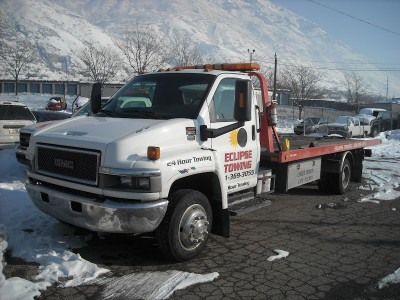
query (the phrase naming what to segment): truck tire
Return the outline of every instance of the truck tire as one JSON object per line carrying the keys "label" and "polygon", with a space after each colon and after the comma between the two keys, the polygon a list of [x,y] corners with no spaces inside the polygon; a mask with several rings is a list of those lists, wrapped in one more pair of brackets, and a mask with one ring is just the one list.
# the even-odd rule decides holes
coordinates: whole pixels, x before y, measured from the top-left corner
{"label": "truck tire", "polygon": [[350,182],[351,174],[351,165],[348,159],[345,159],[343,162],[342,167],[339,173],[334,175],[332,183],[333,192],[336,194],[344,194],[347,189]]}
{"label": "truck tire", "polygon": [[185,261],[193,258],[199,254],[205,247],[211,231],[212,221],[212,212],[210,204],[206,196],[200,192],[188,189],[182,189],[175,192],[171,195],[166,214],[163,220],[155,233],[155,236],[160,250],[163,255],[168,258],[177,261]]}
{"label": "truck tire", "polygon": [[374,127],[371,131],[371,133],[372,137],[376,137],[377,136],[379,132],[377,127]]}
{"label": "truck tire", "polygon": [[318,182],[318,187],[320,191],[324,193],[328,193],[329,192],[329,188],[328,181],[329,177],[327,173],[322,172],[320,178],[320,180]]}

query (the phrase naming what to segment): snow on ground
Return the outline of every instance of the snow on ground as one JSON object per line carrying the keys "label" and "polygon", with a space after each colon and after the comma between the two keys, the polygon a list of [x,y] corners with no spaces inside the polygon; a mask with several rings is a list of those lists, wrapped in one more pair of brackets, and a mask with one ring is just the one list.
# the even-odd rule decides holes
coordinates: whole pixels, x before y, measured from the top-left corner
{"label": "snow on ground", "polygon": [[379,203],[379,201],[392,200],[400,197],[400,191],[396,190],[399,186],[399,181],[400,173],[399,169],[400,159],[400,149],[399,145],[400,135],[400,130],[394,130],[387,138],[385,133],[381,133],[380,138],[382,139],[383,143],[374,147],[373,152],[374,154],[372,158],[367,158],[364,164],[366,167],[363,171],[363,175],[366,179],[366,185],[359,187],[359,189],[373,191],[373,193],[359,200],[359,202],[368,202]]}
{"label": "snow on ground", "polygon": [[[116,296],[120,293],[127,293],[133,298],[168,298],[175,290],[184,288],[192,284],[211,281],[218,277],[219,273],[201,274],[195,274],[172,270],[165,272],[155,272],[131,274],[122,277],[100,276],[110,271],[89,262],[69,249],[83,247],[86,241],[81,237],[74,235],[71,227],[63,224],[39,211],[33,204],[26,192],[24,185],[25,173],[25,166],[17,162],[14,149],[0,150],[0,261],[0,298],[6,294],[8,299],[32,299],[52,284],[57,284],[62,287],[79,285],[90,281],[94,283],[108,285],[103,298],[111,298]],[[383,144],[373,147],[373,158],[366,158],[364,174],[367,184],[359,188],[374,191],[370,196],[360,199],[360,203],[371,201],[378,204],[382,201],[400,198],[400,192],[396,190],[400,173],[400,130],[392,131],[390,136],[381,135]],[[7,248],[15,256],[30,262],[37,262],[40,266],[38,275],[30,281],[20,278],[5,278],[3,271],[3,257]],[[50,95],[19,95],[19,101],[24,103],[32,110],[43,110]],[[400,282],[400,268],[379,281],[379,287]],[[293,121],[281,121],[277,131],[286,133],[293,132]],[[270,261],[285,257],[288,253],[275,250],[278,255],[269,258]],[[0,94],[0,100],[12,100],[13,95]],[[67,102],[70,111],[73,98],[69,97]],[[126,282],[140,282],[140,284],[131,285],[127,286]]]}
{"label": "snow on ground", "polygon": [[[16,96],[15,94],[8,94],[0,93],[0,101],[17,101],[23,103],[29,107],[29,109],[34,111],[39,110],[45,110],[47,103],[53,95],[49,94],[38,94],[22,93]],[[66,95],[67,109],[64,111],[72,113],[72,105],[77,96]],[[76,102],[79,108],[86,103],[89,99],[85,97],[79,97]],[[61,96],[60,94],[56,96]]]}
{"label": "snow on ground", "polygon": [[[0,300],[6,294],[8,300],[15,299],[32,299],[36,296],[40,295],[40,291],[55,283],[62,287],[76,286],[92,280],[110,271],[94,264],[84,259],[78,254],[73,253],[70,249],[83,247],[86,241],[80,237],[73,234],[74,229],[67,225],[63,224],[38,210],[33,204],[25,190],[24,184],[25,172],[25,166],[17,162],[14,149],[0,150],[0,163],[1,167],[0,180],[0,259],[8,247],[14,257],[18,257],[30,262],[35,262],[40,265],[39,274],[30,281],[20,278],[5,278],[3,274],[3,264],[0,264]],[[190,285],[213,280],[218,277],[218,273],[213,273],[202,275],[176,271],[163,272],[159,272],[152,274],[131,274],[130,278],[110,278],[99,280],[97,283],[111,285],[116,294],[122,282],[132,279],[136,280],[141,279],[141,284],[146,283],[144,287],[129,285],[131,298],[168,298],[175,290],[184,288]],[[158,284],[159,277],[165,278]],[[118,292],[126,292],[126,285],[124,289]]]}
{"label": "snow on ground", "polygon": [[289,252],[283,250],[275,249],[274,252],[278,254],[274,256],[270,256],[267,260],[271,262],[277,260],[284,258],[287,258],[285,257],[289,256]]}

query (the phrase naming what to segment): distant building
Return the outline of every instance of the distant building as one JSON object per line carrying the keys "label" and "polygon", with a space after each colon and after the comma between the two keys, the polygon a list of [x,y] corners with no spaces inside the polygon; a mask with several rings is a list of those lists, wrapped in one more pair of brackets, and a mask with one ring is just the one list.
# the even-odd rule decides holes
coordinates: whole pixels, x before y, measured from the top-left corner
{"label": "distant building", "polygon": [[80,91],[80,83],[73,81],[64,82],[54,81],[48,81],[26,80],[19,80],[17,88],[14,80],[0,80],[0,93],[15,93],[17,89],[18,93],[34,93],[58,95],[64,95],[64,93],[67,95],[79,95]]}
{"label": "distant building", "polygon": [[[278,89],[276,95],[277,104],[280,105],[292,105],[290,98],[290,90],[284,89]],[[268,91],[269,97],[271,101],[272,99],[273,93],[272,91]]]}
{"label": "distant building", "polygon": [[[11,80],[0,80],[0,93],[15,93],[17,88],[19,94],[20,93],[36,93],[40,94],[63,95],[68,95],[77,96],[90,97],[91,89],[91,83],[84,83],[76,81],[69,81],[65,82],[57,81],[50,81],[28,80],[20,80],[16,89],[15,81]],[[104,96],[111,96],[124,84],[106,84],[102,92]]]}

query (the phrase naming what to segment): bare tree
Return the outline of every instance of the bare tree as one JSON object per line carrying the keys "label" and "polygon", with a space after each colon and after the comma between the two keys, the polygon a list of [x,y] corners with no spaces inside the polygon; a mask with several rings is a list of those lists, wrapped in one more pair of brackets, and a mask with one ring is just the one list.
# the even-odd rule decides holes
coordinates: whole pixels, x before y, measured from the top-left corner
{"label": "bare tree", "polygon": [[150,71],[154,71],[160,68],[165,64],[166,56],[164,49],[166,48],[163,44],[162,39],[152,27],[136,22],[137,23],[126,28],[122,39],[117,39],[114,41],[127,59],[129,64],[129,68],[125,68],[128,73],[136,75]]}
{"label": "bare tree", "polygon": [[[274,86],[274,71],[273,67],[266,70],[264,69],[261,70],[261,72],[264,76],[266,79],[268,86],[269,91],[272,91]],[[277,80],[277,89],[281,89],[285,88],[284,84],[283,83],[283,79],[281,73],[278,68],[276,82]]]}
{"label": "bare tree", "polygon": [[103,84],[110,81],[114,79],[117,74],[120,67],[120,58],[117,52],[109,48],[102,46],[96,46],[91,42],[78,56],[81,60],[84,66],[84,70],[82,73],[90,78],[95,82],[99,82]]}
{"label": "bare tree", "polygon": [[[16,26],[12,19],[9,18],[5,11],[0,8],[0,34],[4,41],[0,45],[0,66],[2,70],[11,75],[15,82],[15,87],[16,96],[18,93],[18,84],[21,76],[25,75],[25,77],[34,76],[37,71],[34,66],[28,66],[32,62],[37,58],[37,50],[35,45],[27,39],[24,35],[17,31]],[[25,74],[22,74],[28,70],[29,67],[29,73]]]}
{"label": "bare tree", "polygon": [[183,66],[192,65],[203,64],[203,58],[200,52],[200,48],[197,46],[192,44],[188,36],[180,37],[179,35],[175,34],[173,38],[169,56],[170,63],[175,66]]}
{"label": "bare tree", "polygon": [[304,105],[304,100],[311,99],[317,91],[317,84],[321,78],[321,74],[309,67],[301,66],[296,66],[287,69],[281,73],[282,77],[283,84],[286,88],[290,90],[291,96],[294,105],[299,107],[299,119],[301,119],[301,116]]}
{"label": "bare tree", "polygon": [[358,112],[359,111],[361,102],[366,98],[366,92],[367,88],[365,84],[363,79],[360,74],[354,71],[350,73],[343,73],[344,75],[345,81],[347,88],[347,94],[348,102],[355,105],[356,112]]}
{"label": "bare tree", "polygon": [[[15,38],[15,40],[10,42],[7,44],[3,44],[0,51],[1,63],[2,66],[7,73],[11,75],[15,82],[15,92],[18,96],[18,84],[21,76],[23,72],[27,69],[28,65],[36,59],[37,50],[34,44],[26,40]],[[30,74],[26,77],[28,77],[35,74]],[[33,69],[29,69],[31,73]]]}

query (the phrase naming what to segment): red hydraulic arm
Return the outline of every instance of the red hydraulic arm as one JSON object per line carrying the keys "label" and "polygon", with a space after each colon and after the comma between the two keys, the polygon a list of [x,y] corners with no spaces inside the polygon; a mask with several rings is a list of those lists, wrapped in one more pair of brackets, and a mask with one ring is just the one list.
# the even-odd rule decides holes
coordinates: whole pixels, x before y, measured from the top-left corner
{"label": "red hydraulic arm", "polygon": [[261,123],[260,125],[261,129],[260,140],[261,147],[265,147],[267,151],[273,153],[274,151],[274,143],[273,136],[276,139],[278,147],[280,148],[280,144],[275,125],[272,121],[270,112],[273,104],[270,103],[268,93],[268,88],[267,83],[265,77],[261,74],[257,72],[249,72],[248,74],[251,76],[256,76],[260,82],[261,92],[264,107],[261,119]]}

